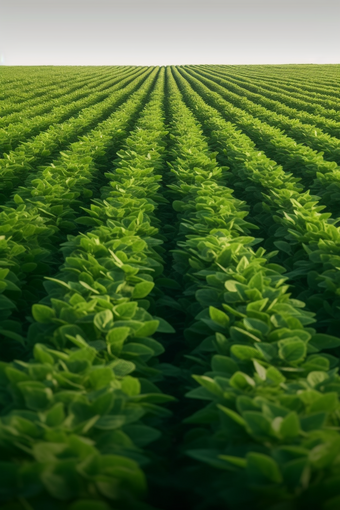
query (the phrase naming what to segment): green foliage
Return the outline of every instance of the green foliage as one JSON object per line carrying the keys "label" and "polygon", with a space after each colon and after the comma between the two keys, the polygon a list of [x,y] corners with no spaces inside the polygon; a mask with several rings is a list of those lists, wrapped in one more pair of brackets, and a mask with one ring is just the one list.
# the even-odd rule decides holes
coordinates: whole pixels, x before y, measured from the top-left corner
{"label": "green foliage", "polygon": [[[331,510],[339,507],[340,404],[339,349],[340,304],[339,297],[339,140],[337,68],[328,69],[327,82],[306,82],[305,75],[285,68],[252,68],[252,78],[246,69],[204,66],[170,68],[64,69],[61,77],[53,70],[32,70],[32,79],[10,80],[10,72],[25,76],[25,71],[5,70],[1,78],[0,149],[9,152],[0,159],[1,194],[0,233],[0,505],[8,510],[51,508],[55,510],[149,510],[146,473],[168,505],[175,507],[186,489],[194,508],[253,508],[275,510],[316,508]],[[166,406],[175,401],[180,399],[176,418]],[[55,78],[53,86],[44,76],[45,71]]]}
{"label": "green foliage", "polygon": [[[241,508],[243,501],[243,491],[233,492],[234,476],[228,480],[223,474],[224,469],[234,473],[239,485],[248,491],[248,506],[257,505],[262,508],[273,508],[285,501],[294,501],[294,508],[305,508],[303,501],[313,502],[313,497],[322,505],[324,498],[334,496],[323,487],[330,473],[337,477],[338,432],[332,428],[338,421],[338,393],[340,379],[335,368],[330,370],[328,355],[338,346],[338,337],[315,331],[315,314],[304,310],[305,302],[291,298],[284,267],[270,261],[277,252],[267,254],[263,248],[253,249],[259,241],[249,235],[254,226],[247,222],[245,207],[224,184],[226,180],[234,184],[237,196],[239,187],[245,188],[250,198],[255,188],[246,188],[248,175],[260,182],[262,187],[275,187],[273,202],[278,211],[278,193],[299,193],[296,180],[274,167],[265,156],[257,151],[251,141],[228,124],[193,91],[188,82],[209,102],[224,112],[231,108],[198,81],[194,81],[185,71],[171,68],[185,100],[207,130],[226,152],[224,160],[235,168],[235,176],[221,178],[226,170],[222,167],[211,168],[213,159],[195,118],[183,104],[169,70],[170,105],[173,117],[174,147],[181,155],[171,168],[176,177],[171,186],[182,231],[174,257],[176,271],[186,277],[187,313],[191,320],[186,331],[187,347],[189,352],[183,365],[201,387],[193,386],[186,396],[202,400],[202,407],[184,421],[198,432],[186,446],[188,456],[207,464],[204,490],[196,490],[205,501],[206,509],[211,505]],[[290,234],[280,246],[289,256],[294,246],[294,215],[285,213],[282,217]],[[315,239],[316,229],[311,228],[305,232]],[[252,201],[262,199],[260,194],[252,197]],[[197,180],[197,163],[198,157],[200,170]],[[275,231],[276,239],[284,231]],[[296,211],[299,206],[292,201]]]}

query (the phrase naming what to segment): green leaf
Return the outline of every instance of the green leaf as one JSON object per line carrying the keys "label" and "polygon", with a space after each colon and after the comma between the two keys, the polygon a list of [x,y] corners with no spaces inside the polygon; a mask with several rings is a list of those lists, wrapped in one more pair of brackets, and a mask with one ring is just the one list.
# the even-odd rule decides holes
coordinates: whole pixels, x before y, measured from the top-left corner
{"label": "green leaf", "polygon": [[291,363],[295,363],[300,361],[304,359],[306,355],[307,351],[306,345],[303,341],[296,339],[285,339],[278,342],[279,348],[279,356],[284,360]]}
{"label": "green leaf", "polygon": [[134,357],[142,357],[142,359],[147,360],[155,355],[154,351],[146,345],[130,342],[123,346],[123,351],[124,353]]}
{"label": "green leaf", "polygon": [[34,352],[34,358],[39,361],[43,363],[48,363],[46,364],[54,365],[54,359],[52,355],[47,352],[45,346],[42,344],[35,344],[33,352]]}
{"label": "green leaf", "polygon": [[236,310],[230,306],[224,303],[222,303],[223,308],[230,314],[235,316],[239,318],[245,318],[246,316],[246,315]]}
{"label": "green leaf", "polygon": [[17,194],[15,194],[13,198],[15,203],[18,205],[23,204],[24,202],[24,200]]}
{"label": "green leaf", "polygon": [[130,333],[130,328],[128,327],[116,327],[111,330],[106,336],[107,343],[109,344],[109,351],[113,354],[119,354],[123,347],[125,339],[126,340]]}
{"label": "green leaf", "polygon": [[153,321],[148,321],[144,322],[142,326],[137,330],[134,332],[134,336],[137,337],[148,337],[153,335],[157,330],[159,325],[159,321],[157,320],[151,320]]}
{"label": "green leaf", "polygon": [[253,411],[247,411],[243,413],[243,416],[252,434],[253,434],[262,438],[267,438],[272,436],[273,434],[271,423],[268,418],[259,412]]}
{"label": "green leaf", "polygon": [[168,334],[176,333],[175,329],[165,320],[163,318],[157,317],[155,315],[154,319],[158,321],[159,323],[157,330],[157,332],[164,333],[170,333]]}
{"label": "green leaf", "polygon": [[289,255],[293,254],[292,253],[292,248],[290,244],[284,241],[275,241],[274,244],[280,251],[283,251]]}
{"label": "green leaf", "polygon": [[99,291],[98,291],[89,285],[88,283],[81,280],[79,280],[79,282],[85,289],[89,290],[93,293],[96,294],[100,294]]}
{"label": "green leaf", "polygon": [[224,413],[228,416],[234,421],[241,426],[244,427],[246,426],[246,421],[236,412],[226,407],[219,404],[216,406]]}
{"label": "green leaf", "polygon": [[258,332],[264,336],[264,337],[268,334],[270,329],[269,328],[267,324],[261,320],[254,318],[244,318],[243,322],[245,326],[249,331],[253,331],[257,336]]}
{"label": "green leaf", "polygon": [[237,286],[238,282],[234,280],[227,280],[225,283],[225,288],[230,292],[237,292]]}
{"label": "green leaf", "polygon": [[134,288],[132,296],[133,299],[140,299],[145,297],[150,293],[153,288],[155,284],[152,282],[144,281],[146,282],[141,282],[137,284]]}
{"label": "green leaf", "polygon": [[133,318],[137,310],[138,306],[137,302],[129,302],[127,303],[123,303],[118,305],[114,307],[114,313],[118,315],[119,319],[128,320]]}
{"label": "green leaf", "polygon": [[117,360],[110,365],[113,369],[114,372],[116,376],[121,377],[122,377],[134,371],[136,367],[135,366],[132,362],[125,360],[119,359],[121,360]]}
{"label": "green leaf", "polygon": [[76,350],[70,353],[69,356],[68,360],[69,362],[78,361],[89,361],[91,364],[94,359],[96,355],[96,350],[91,347],[87,346]]}
{"label": "green leaf", "polygon": [[282,471],[285,483],[289,486],[290,489],[295,488],[302,485],[303,487],[306,483],[306,478],[309,478],[310,472],[310,466],[308,460],[300,457],[285,463],[282,469]]}
{"label": "green leaf", "polygon": [[124,414],[118,415],[119,414],[102,416],[95,424],[95,428],[106,430],[110,430],[114,429],[119,428],[125,424],[132,423],[139,420],[146,412],[141,406],[136,407],[128,408],[124,410]]}
{"label": "green leaf", "polygon": [[321,413],[316,413],[306,416],[300,418],[301,426],[302,429],[306,432],[312,431],[313,430],[317,430],[323,427],[325,421],[327,416],[327,412],[319,412]]}
{"label": "green leaf", "polygon": [[134,340],[134,344],[141,344],[145,346],[151,348],[154,353],[155,356],[158,356],[164,352],[165,352],[165,350],[161,343],[160,343],[153,339],[148,337],[142,337],[140,338],[135,338]]}
{"label": "green leaf", "polygon": [[251,388],[255,386],[255,381],[250,377],[246,374],[239,371],[235,373],[234,373],[229,382],[230,386],[231,386],[237,389],[244,390]]}
{"label": "green leaf", "polygon": [[25,399],[26,406],[30,409],[37,411],[42,411],[49,407],[52,401],[53,394],[50,388],[44,387],[44,385],[40,383],[28,382],[23,382],[18,384],[19,389],[20,389]]}
{"label": "green leaf", "polygon": [[141,385],[138,379],[134,377],[128,376],[126,376],[121,382],[121,388],[123,392],[130,396],[132,396],[139,395],[141,390]]}
{"label": "green leaf", "polygon": [[310,356],[307,360],[301,367],[308,371],[319,372],[323,371],[326,372],[329,370],[330,363],[328,359],[322,356],[313,355],[313,357]]}
{"label": "green leaf", "polygon": [[317,386],[318,384],[328,379],[328,375],[325,372],[321,371],[313,371],[309,373],[307,377],[307,382],[313,387]]}
{"label": "green leaf", "polygon": [[124,341],[128,336],[130,332],[130,328],[126,327],[116,327],[111,330],[106,336],[107,342],[110,344],[120,343]]}
{"label": "green leaf", "polygon": [[161,437],[161,433],[156,429],[149,426],[143,425],[126,425],[124,428],[124,432],[129,436],[135,445],[142,448],[145,446]]}
{"label": "green leaf", "polygon": [[248,257],[243,256],[238,264],[236,268],[236,271],[239,273],[243,273],[248,266],[249,266],[249,262],[247,258]]}
{"label": "green leaf", "polygon": [[97,227],[95,226],[101,225],[102,222],[99,220],[92,217],[82,216],[84,217],[79,217],[75,219],[76,223],[87,226],[92,226]]}
{"label": "green leaf", "polygon": [[238,342],[236,341],[243,342],[252,343],[257,342],[261,342],[260,338],[245,330],[235,326],[230,327],[230,334],[233,341]]}
{"label": "green leaf", "polygon": [[253,360],[254,367],[260,379],[264,381],[266,380],[267,374],[266,369],[259,363],[254,359]]}
{"label": "green leaf", "polygon": [[238,467],[242,468],[246,468],[247,464],[247,460],[243,458],[239,457],[224,455],[219,455],[218,457],[221,459],[231,463],[232,464]]}
{"label": "green leaf", "polygon": [[112,369],[108,367],[94,367],[91,372],[90,371],[89,377],[92,387],[96,390],[109,386],[114,377],[114,373]]}
{"label": "green leaf", "polygon": [[10,382],[15,384],[21,382],[30,380],[30,376],[24,372],[15,368],[11,366],[7,366],[5,369],[5,373]]}
{"label": "green leaf", "polygon": [[105,332],[112,328],[113,324],[113,315],[111,311],[107,309],[96,314],[94,318],[94,323],[95,325],[100,331]]}
{"label": "green leaf", "polygon": [[249,288],[257,289],[260,292],[264,291],[263,290],[263,277],[261,272],[258,272],[256,275],[251,278],[248,284]]}
{"label": "green leaf", "polygon": [[214,355],[212,359],[212,370],[218,372],[222,372],[226,373],[227,376],[230,376],[234,374],[238,370],[238,366],[230,357],[219,355]]}
{"label": "green leaf", "polygon": [[261,312],[264,308],[268,302],[268,298],[266,298],[256,301],[254,301],[248,304],[247,307],[247,311],[254,311]]}
{"label": "green leaf", "polygon": [[64,404],[60,402],[61,403],[56,403],[46,414],[46,425],[53,428],[54,427],[61,425],[65,419]]}
{"label": "green leaf", "polygon": [[116,414],[118,415],[105,415],[101,417],[97,420],[95,424],[95,428],[101,429],[104,430],[112,430],[120,428],[126,423],[126,418],[124,415],[120,415]]}
{"label": "green leaf", "polygon": [[229,326],[229,321],[230,323],[229,317],[222,311],[210,305],[209,310],[210,318],[219,325],[225,328]]}
{"label": "green leaf", "polygon": [[283,438],[291,438],[295,437],[299,434],[300,430],[300,424],[298,416],[295,412],[291,412],[285,417],[284,417],[280,427],[280,433]]}
{"label": "green leaf", "polygon": [[212,379],[206,376],[202,376],[194,375],[192,377],[202,386],[208,390],[210,392],[218,396],[222,396],[223,392],[219,385]]}
{"label": "green leaf", "polygon": [[335,348],[340,346],[340,338],[325,334],[318,333],[313,335],[311,341],[310,339],[310,344],[314,347],[319,350],[325,350]]}
{"label": "green leaf", "polygon": [[9,310],[16,309],[16,307],[14,303],[4,295],[0,295],[0,311],[3,310]]}
{"label": "green leaf", "polygon": [[339,407],[339,403],[337,393],[333,392],[331,392],[324,395],[323,395],[312,403],[309,409],[309,412],[312,413],[324,412],[328,412],[330,413],[334,411]]}
{"label": "green leaf", "polygon": [[281,373],[281,372],[274,367],[270,367],[266,372],[266,376],[267,380],[270,379],[273,383],[278,385],[286,380],[286,379]]}
{"label": "green leaf", "polygon": [[32,308],[32,314],[34,318],[37,322],[45,324],[49,324],[55,317],[55,313],[54,310],[47,306],[39,304],[34,304]]}
{"label": "green leaf", "polygon": [[263,357],[260,352],[256,348],[248,346],[241,345],[237,345],[233,344],[231,348],[231,353],[238,358],[242,360],[253,359],[253,358],[258,359],[263,359]]}
{"label": "green leaf", "polygon": [[340,444],[340,437],[323,443],[316,446],[310,451],[309,456],[309,460],[314,468],[318,469],[318,470],[327,468],[332,466],[331,465],[338,456],[339,452]]}
{"label": "green leaf", "polygon": [[260,477],[270,481],[274,483],[280,483],[283,481],[281,473],[278,465],[275,460],[268,456],[260,453],[251,452],[247,454],[247,469],[249,476],[251,480],[255,479],[256,481]]}
{"label": "green leaf", "polygon": [[69,500],[76,496],[77,478],[73,463],[68,460],[62,460],[57,464],[53,463],[47,464],[44,470],[41,474],[40,477],[47,491],[50,495],[58,500]]}

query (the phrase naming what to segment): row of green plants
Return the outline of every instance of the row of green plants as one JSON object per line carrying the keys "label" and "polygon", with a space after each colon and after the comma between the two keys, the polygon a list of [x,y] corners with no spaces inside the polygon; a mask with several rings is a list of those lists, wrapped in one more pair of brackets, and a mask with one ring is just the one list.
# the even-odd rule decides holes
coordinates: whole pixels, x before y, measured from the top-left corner
{"label": "row of green plants", "polygon": [[[305,76],[292,75],[290,71],[283,77],[282,76],[265,74],[258,71],[257,73],[254,69],[251,75],[254,79],[254,83],[256,84],[256,80],[261,81],[282,85],[282,84],[288,89],[291,85],[294,87],[299,89],[299,91],[306,90],[309,95],[314,95],[314,93],[318,93],[324,96],[336,97],[338,93],[338,85],[335,81],[333,84],[325,82],[323,84],[310,73],[307,80]],[[245,70],[239,67],[236,71],[235,67],[230,71],[228,69],[228,75],[236,76],[242,80],[249,82],[249,74],[246,73]],[[221,71],[226,71],[226,69],[221,66],[214,66],[215,69]],[[210,66],[203,66],[207,68],[213,68]]]}
{"label": "row of green plants", "polygon": [[[261,84],[267,83],[267,77],[256,76],[257,73],[252,73],[253,79],[250,79],[250,75],[246,76],[242,73],[236,72],[229,73],[227,75],[217,66],[213,67],[209,66],[192,66],[195,68],[205,70],[213,73],[240,85],[248,90],[251,90],[255,92],[261,91],[261,95],[264,95],[269,102],[280,103],[279,97],[281,89],[276,94],[276,100],[274,96],[270,101],[269,97],[271,93],[268,89],[262,88]],[[302,108],[296,110],[298,114],[305,114],[311,118],[313,117],[313,113],[309,113]],[[288,92],[282,100],[282,103],[289,104],[290,96]],[[278,78],[282,84],[286,83],[287,75],[281,78]],[[313,98],[308,96],[308,91],[304,98],[313,102]],[[314,115],[318,118],[323,118],[321,114],[315,113]],[[333,95],[337,94],[336,88],[333,88]],[[306,84],[309,78],[304,78],[305,84]],[[295,109],[292,104],[290,108]]]}
{"label": "row of green plants", "polygon": [[[278,78],[269,78],[267,79],[263,77],[262,80],[266,85],[273,85],[284,90],[287,94],[291,94],[295,97],[302,96],[304,100],[309,100],[318,103],[315,99],[326,100],[331,102],[329,106],[339,111],[339,106],[335,99],[338,93],[338,88],[323,85],[315,83],[310,85],[305,78],[303,84],[301,80],[295,81],[297,80],[286,75],[283,80]],[[252,74],[254,81],[261,79],[257,72]],[[224,71],[220,66],[216,66],[216,70],[222,72]],[[243,76],[242,78],[246,80],[248,79]],[[298,94],[294,94],[295,91]],[[321,101],[319,104],[323,104]]]}
{"label": "row of green plants", "polygon": [[157,73],[157,69],[153,69],[147,78],[141,77],[138,84],[133,83],[124,91],[117,93],[129,98],[108,119],[100,123],[90,133],[71,145],[50,166],[44,167],[27,180],[26,186],[20,186],[12,201],[3,206],[0,214],[1,256],[3,269],[1,273],[0,317],[1,351],[2,359],[11,359],[15,356],[24,356],[27,347],[23,337],[22,327],[27,323],[25,318],[34,302],[44,295],[43,276],[52,276],[60,263],[60,251],[56,248],[61,242],[66,241],[68,235],[97,224],[94,219],[80,216],[89,203],[90,197],[97,198],[102,179],[102,173],[107,167],[114,154],[119,150],[138,113],[145,103]]}
{"label": "row of green plants", "polygon": [[[325,133],[312,124],[305,124],[295,118],[290,118],[269,109],[265,106],[260,105],[263,99],[263,97],[260,92],[255,94],[247,91],[243,88],[222,78],[218,75],[200,70],[195,76],[201,74],[219,84],[221,88],[213,89],[231,103],[248,112],[255,117],[268,124],[284,131],[284,133],[291,137],[298,143],[302,143],[315,150],[321,152],[324,158],[328,161],[334,161],[339,164],[340,162],[340,139]],[[339,134],[340,132],[340,123],[339,125]]]}
{"label": "row of green plants", "polygon": [[57,157],[60,151],[76,140],[88,130],[111,114],[113,110],[123,103],[133,91],[137,89],[149,72],[142,72],[136,74],[123,79],[111,87],[103,96],[99,93],[91,94],[86,100],[91,106],[86,106],[75,116],[68,119],[64,122],[53,124],[45,131],[41,132],[26,142],[21,142],[15,150],[11,151],[0,160],[0,189],[1,193],[0,198],[2,202],[8,198],[8,193],[12,192],[27,176],[34,175],[39,166],[50,163]]}
{"label": "row of green plants", "polygon": [[[163,394],[155,384],[163,378],[157,357],[163,352],[162,345],[154,337],[156,332],[173,332],[171,326],[151,313],[154,279],[162,275],[163,267],[155,210],[159,201],[160,174],[165,154],[165,132],[163,106],[164,90],[164,70],[161,70],[154,90],[133,132],[127,137],[124,149],[118,152],[113,171],[105,173],[109,185],[104,186],[101,200],[96,200],[86,216],[93,226],[87,233],[69,237],[62,249],[65,259],[61,272],[45,283],[47,294],[41,303],[33,306],[34,322],[30,328],[28,340],[33,356],[26,362],[1,363],[1,393],[2,415],[0,425],[0,494],[4,510],[35,509],[106,510],[113,507],[119,510],[150,509],[149,505],[141,503],[146,491],[146,480],[142,470],[150,459],[144,447],[159,437],[158,425],[172,413],[160,404],[174,401],[173,397]],[[148,83],[158,71],[154,70]]]}
{"label": "row of green plants", "polygon": [[285,266],[294,285],[293,289],[294,295],[306,301],[310,309],[317,313],[319,331],[327,331],[332,334],[338,334],[340,324],[338,288],[339,277],[338,248],[340,231],[330,213],[321,212],[324,208],[308,191],[304,192],[302,187],[294,176],[285,172],[258,150],[250,139],[225,120],[215,109],[206,104],[204,86],[200,90],[202,97],[190,87],[178,71],[174,68],[174,74],[187,102],[203,125],[212,145],[220,154],[220,162],[229,166],[231,171],[227,174],[227,181],[233,188],[237,196],[247,201],[251,209],[252,221],[262,228],[259,235],[265,239],[264,246],[270,249],[278,249],[277,261]]}
{"label": "row of green plants", "polygon": [[[340,212],[339,204],[340,192],[340,168],[334,161],[325,161],[323,155],[301,144],[297,144],[294,140],[275,127],[269,126],[246,111],[236,107],[221,97],[227,95],[223,88],[211,81],[201,76],[195,77],[192,72],[188,73],[184,72],[183,74],[193,86],[195,90],[204,91],[204,99],[209,105],[213,106],[229,121],[236,125],[254,141],[258,149],[263,150],[265,155],[281,165],[287,172],[291,171],[300,178],[305,186],[322,197],[323,203],[327,203],[328,209],[338,216]],[[217,89],[218,93],[211,90]]]}
{"label": "row of green plants", "polygon": [[279,94],[283,96],[284,100],[288,99],[294,104],[302,106],[305,111],[315,112],[330,118],[339,119],[339,105],[335,98],[327,97],[329,98],[313,95],[312,97],[302,89],[295,91],[287,90],[286,82],[284,81],[279,84],[273,85],[264,80],[261,86],[272,95]]}
{"label": "row of green plants", "polygon": [[259,103],[270,110],[274,110],[276,113],[281,114],[293,119],[299,120],[303,123],[314,125],[319,128],[324,132],[334,137],[339,137],[340,130],[339,129],[339,121],[326,118],[320,114],[314,113],[314,114],[303,110],[303,108],[298,109],[291,104],[289,97],[280,97],[280,94],[274,97],[269,95],[265,89],[261,88],[260,83],[258,86],[253,82],[250,83],[241,81],[237,78],[231,77],[228,76],[228,81],[242,86],[242,88],[246,91],[254,92],[260,96],[256,98],[257,103]]}
{"label": "row of green plants", "polygon": [[[33,136],[40,134],[43,130],[48,129],[51,125],[60,123],[75,115],[79,114],[84,108],[95,105],[109,96],[112,88],[112,85],[102,91],[102,87],[100,84],[95,91],[82,97],[78,98],[78,90],[68,96],[68,100],[67,104],[63,104],[54,108],[48,113],[44,115],[38,115],[32,119],[30,118],[24,119],[20,122],[14,123],[0,129],[0,152],[4,153],[14,149],[22,142],[28,140]],[[124,80],[124,79],[113,84],[114,90],[122,86],[127,82],[132,81],[133,77],[129,76]]]}
{"label": "row of green plants", "polygon": [[[286,79],[287,77],[292,78],[293,75],[296,80],[321,84],[324,86],[329,86],[337,88],[339,87],[337,78],[339,70],[339,65],[322,65],[308,64],[306,65],[292,64],[290,65],[275,65],[255,66],[242,66],[243,71],[246,69],[252,73],[264,73],[269,77],[277,79],[283,78]],[[233,66],[234,70],[240,70],[239,66]]]}
{"label": "row of green plants", "polygon": [[[234,198],[232,190],[224,186],[227,169],[216,165],[215,153],[210,152],[199,123],[183,104],[176,88],[169,77],[168,86],[172,115],[171,132],[178,159],[171,165],[175,181],[170,187],[176,199],[173,204],[181,223],[178,247],[174,254],[175,268],[186,288],[184,294],[187,299],[186,312],[194,317],[194,322],[185,332],[187,347],[190,351],[182,365],[199,385],[188,392],[186,396],[202,402],[196,412],[185,420],[187,430],[182,448],[189,455],[203,464],[185,467],[179,475],[197,496],[195,509],[240,508],[246,507],[280,509],[321,508],[329,510],[338,508],[339,458],[340,437],[338,429],[340,380],[337,367],[330,369],[328,356],[321,351],[335,338],[315,333],[313,313],[303,311],[304,303],[291,298],[284,268],[272,262],[273,253],[266,253],[262,247],[255,249],[260,240],[248,235],[251,228],[244,205]],[[197,100],[193,111],[198,113],[200,106]]]}
{"label": "row of green plants", "polygon": [[[65,86],[68,86],[79,80],[84,81],[83,78],[91,80],[97,76],[106,72],[103,69],[95,70],[84,69],[80,72],[69,69],[68,72],[57,70],[43,74],[35,72],[30,67],[29,76],[25,70],[24,73],[25,77],[22,76],[15,81],[7,85],[2,84],[1,105],[5,108],[4,112],[1,108],[1,113],[10,112],[12,111],[7,109],[10,104],[14,110],[22,110],[23,104],[38,104],[46,95],[50,95],[54,97],[59,97],[58,91]],[[18,68],[16,68],[15,73],[18,74]],[[13,74],[13,67],[11,71]]]}
{"label": "row of green plants", "polygon": [[[94,73],[80,79],[75,78],[70,85],[56,87],[54,92],[47,91],[43,96],[35,97],[31,100],[21,103],[21,109],[13,112],[10,104],[7,104],[8,114],[4,114],[4,101],[1,102],[1,112],[0,127],[17,122],[22,122],[22,120],[49,112],[57,106],[69,103],[69,95],[72,94],[71,101],[84,97],[90,93],[93,88],[99,91],[109,87],[133,71],[128,68],[120,74],[115,76],[109,76],[105,73],[98,74]],[[16,108],[17,104],[13,96],[12,101]],[[76,96],[73,92],[77,92]]]}

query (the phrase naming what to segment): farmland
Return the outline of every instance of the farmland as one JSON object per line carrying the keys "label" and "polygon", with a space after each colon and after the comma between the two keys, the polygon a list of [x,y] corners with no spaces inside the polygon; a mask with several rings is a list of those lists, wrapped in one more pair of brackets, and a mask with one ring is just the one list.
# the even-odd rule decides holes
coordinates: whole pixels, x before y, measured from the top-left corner
{"label": "farmland", "polygon": [[157,67],[2,67],[0,71],[0,503],[4,510],[171,510],[179,508],[190,510],[338,510],[340,506],[340,184],[340,65],[224,66],[198,65]]}

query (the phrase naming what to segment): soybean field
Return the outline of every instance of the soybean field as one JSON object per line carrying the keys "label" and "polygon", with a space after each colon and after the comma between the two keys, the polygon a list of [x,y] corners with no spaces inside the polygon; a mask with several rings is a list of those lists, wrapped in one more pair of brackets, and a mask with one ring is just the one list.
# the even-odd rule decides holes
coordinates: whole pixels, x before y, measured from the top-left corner
{"label": "soybean field", "polygon": [[256,66],[196,65],[188,66],[0,67],[0,507],[5,510],[339,510],[340,502],[340,65],[274,65]]}

